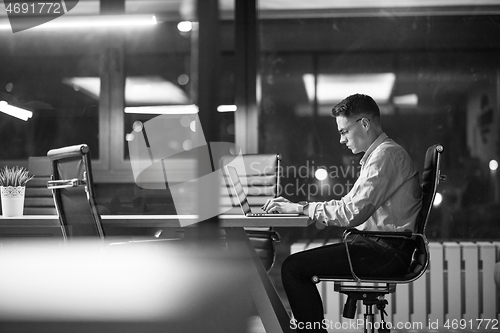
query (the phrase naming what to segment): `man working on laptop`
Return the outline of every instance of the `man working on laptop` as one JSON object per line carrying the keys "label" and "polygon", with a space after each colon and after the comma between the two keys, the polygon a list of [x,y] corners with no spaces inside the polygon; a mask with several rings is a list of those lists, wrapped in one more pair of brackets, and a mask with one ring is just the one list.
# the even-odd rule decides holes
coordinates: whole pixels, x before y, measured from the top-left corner
{"label": "man working on laptop", "polygon": [[[385,135],[381,126],[379,107],[370,96],[358,94],[347,97],[332,109],[340,136],[340,143],[344,144],[355,154],[363,152],[360,175],[349,193],[339,200],[333,200],[325,202],[306,202],[294,203],[282,197],[269,200],[263,207],[266,212],[291,213],[301,213],[326,226],[355,227],[361,230],[390,231],[413,231],[420,208],[422,195],[417,168],[405,150]],[[296,321],[294,325],[298,331],[325,332],[322,301],[315,285],[311,280],[312,276],[351,276],[345,245],[338,243],[293,254],[286,259],[282,266],[282,277],[283,285]],[[351,241],[350,251],[357,276],[395,276],[406,272],[415,246],[411,240],[394,239],[390,242],[357,236]]]}

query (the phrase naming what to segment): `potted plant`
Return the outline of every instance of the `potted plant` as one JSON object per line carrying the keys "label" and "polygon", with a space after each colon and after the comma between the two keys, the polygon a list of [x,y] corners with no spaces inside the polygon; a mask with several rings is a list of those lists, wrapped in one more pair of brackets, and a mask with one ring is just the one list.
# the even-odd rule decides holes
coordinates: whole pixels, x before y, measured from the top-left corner
{"label": "potted plant", "polygon": [[34,176],[30,176],[27,169],[17,166],[12,167],[4,166],[0,171],[0,189],[1,195],[2,215],[7,217],[16,216],[22,216],[23,214],[25,191],[26,183],[31,180]]}

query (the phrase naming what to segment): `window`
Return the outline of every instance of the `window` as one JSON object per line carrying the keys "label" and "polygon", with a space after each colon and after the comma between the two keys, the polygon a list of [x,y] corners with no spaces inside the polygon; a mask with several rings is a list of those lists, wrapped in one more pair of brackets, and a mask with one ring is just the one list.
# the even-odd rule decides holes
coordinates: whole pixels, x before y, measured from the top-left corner
{"label": "window", "polygon": [[[498,233],[497,219],[500,201],[498,171],[490,169],[500,157],[500,126],[498,90],[500,38],[498,28],[500,16],[457,13],[453,7],[412,13],[403,9],[387,9],[387,15],[379,15],[377,10],[330,10],[301,12],[268,10],[262,0],[259,28],[261,54],[260,77],[262,92],[259,135],[260,152],[279,152],[283,155],[284,175],[283,189],[290,189],[289,198],[296,200],[335,200],[346,194],[357,177],[358,162],[362,155],[354,155],[340,144],[335,121],[330,114],[332,106],[349,95],[358,92],[372,95],[381,107],[383,125],[386,133],[407,149],[418,167],[422,168],[425,149],[435,143],[442,143],[445,147],[443,173],[448,175],[448,181],[439,187],[440,202],[436,202],[428,228],[429,237],[437,239],[484,239]],[[326,180],[318,180],[314,172],[322,167],[330,173]]]}
{"label": "window", "polygon": [[5,143],[0,151],[0,160],[25,160],[30,156],[40,156],[45,155],[49,149],[73,144],[86,143],[91,147],[94,158],[99,158],[99,100],[95,90],[79,83],[82,78],[92,77],[95,81],[93,83],[98,92],[100,82],[99,77],[99,56],[90,54],[84,54],[80,56],[44,56],[34,57],[27,54],[0,57],[0,100],[7,102],[11,105],[32,111],[34,116],[25,121],[0,112],[0,140]]}

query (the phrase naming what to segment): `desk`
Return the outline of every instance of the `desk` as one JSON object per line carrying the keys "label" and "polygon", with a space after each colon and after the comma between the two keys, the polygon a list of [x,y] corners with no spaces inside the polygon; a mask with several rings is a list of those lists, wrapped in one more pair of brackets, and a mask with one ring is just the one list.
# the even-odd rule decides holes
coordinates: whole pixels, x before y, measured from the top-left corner
{"label": "desk", "polygon": [[[189,215],[102,215],[102,222],[104,226],[127,227],[181,227],[180,220],[189,221],[196,217]],[[224,228],[231,227],[307,227],[311,222],[306,216],[292,217],[248,217],[241,215],[221,215],[219,218],[219,226]]]}
{"label": "desk", "polygon": [[[160,227],[167,228],[172,227],[177,228],[181,226],[179,220],[189,220],[194,218],[190,215],[101,215],[103,226],[128,227]],[[231,227],[306,227],[313,222],[304,216],[294,217],[246,217],[242,215],[221,215],[219,226],[224,228]],[[20,217],[6,217],[0,216],[0,227],[13,226],[23,227],[44,226],[60,227],[57,215],[25,215]]]}
{"label": "desk", "polygon": [[[249,267],[255,283],[253,294],[253,299],[258,312],[268,333],[275,333],[292,332],[290,325],[290,319],[280,299],[278,294],[245,232],[244,227],[306,227],[313,222],[304,216],[296,217],[247,217],[240,215],[225,215],[220,217],[219,226],[225,228],[227,236],[229,247],[246,254],[250,263]],[[162,215],[102,215],[103,226],[126,227],[180,228],[180,219],[193,219],[193,216]],[[21,217],[0,217],[0,237],[4,228],[42,228],[55,230],[60,229],[59,221],[57,216],[45,216],[28,215]]]}

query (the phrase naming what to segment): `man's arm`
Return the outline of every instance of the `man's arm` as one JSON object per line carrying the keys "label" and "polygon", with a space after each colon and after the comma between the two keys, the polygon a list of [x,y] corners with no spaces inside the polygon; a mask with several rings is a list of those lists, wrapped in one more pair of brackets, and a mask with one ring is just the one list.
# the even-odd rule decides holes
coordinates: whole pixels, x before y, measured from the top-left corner
{"label": "man's arm", "polygon": [[394,194],[405,182],[414,177],[417,172],[411,159],[406,158],[406,154],[401,153],[401,151],[387,150],[382,150],[370,158],[362,168],[360,176],[348,194],[339,200],[333,200],[328,202],[310,203],[308,212],[310,218],[326,225],[331,226],[354,227],[363,223],[373,215],[377,209],[391,198]]}
{"label": "man's arm", "polygon": [[[384,203],[388,200],[403,183],[413,175],[411,173],[413,169],[405,164],[413,161],[405,161],[401,154],[395,154],[385,151],[380,151],[366,162],[359,177],[349,193],[339,200],[333,200],[325,202],[310,202],[304,209],[300,204],[291,202],[287,199],[282,197],[271,199],[262,207],[266,212],[289,213],[301,213],[308,216],[312,219],[328,226],[354,227],[363,223]],[[405,170],[410,170],[408,174]]]}

